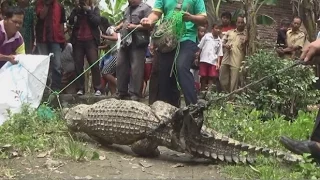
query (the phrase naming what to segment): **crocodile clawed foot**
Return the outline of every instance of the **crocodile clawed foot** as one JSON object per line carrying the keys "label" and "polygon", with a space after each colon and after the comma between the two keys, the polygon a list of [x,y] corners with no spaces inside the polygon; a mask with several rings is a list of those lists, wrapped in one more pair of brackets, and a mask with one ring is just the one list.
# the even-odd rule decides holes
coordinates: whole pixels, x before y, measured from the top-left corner
{"label": "crocodile clawed foot", "polygon": [[158,157],[160,154],[160,152],[157,147],[157,144],[152,143],[151,141],[147,139],[143,139],[143,140],[138,141],[131,145],[131,150],[136,154],[143,157]]}

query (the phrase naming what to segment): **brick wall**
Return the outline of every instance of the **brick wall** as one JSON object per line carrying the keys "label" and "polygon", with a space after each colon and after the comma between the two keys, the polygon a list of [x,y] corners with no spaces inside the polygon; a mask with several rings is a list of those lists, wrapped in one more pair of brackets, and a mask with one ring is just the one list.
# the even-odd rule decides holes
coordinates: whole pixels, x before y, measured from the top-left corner
{"label": "brick wall", "polygon": [[[266,14],[270,16],[276,20],[276,21],[277,22],[270,26],[263,26],[259,25],[258,28],[258,39],[260,39],[261,43],[273,44],[274,46],[276,39],[277,34],[276,30],[280,23],[280,22],[283,18],[287,18],[291,19],[292,17],[292,8],[290,2],[290,0],[280,0],[276,6],[268,6],[266,5],[262,6],[259,12],[261,14]],[[236,2],[232,4],[222,4],[220,12],[227,11],[233,12],[237,9],[241,7],[241,3]]]}

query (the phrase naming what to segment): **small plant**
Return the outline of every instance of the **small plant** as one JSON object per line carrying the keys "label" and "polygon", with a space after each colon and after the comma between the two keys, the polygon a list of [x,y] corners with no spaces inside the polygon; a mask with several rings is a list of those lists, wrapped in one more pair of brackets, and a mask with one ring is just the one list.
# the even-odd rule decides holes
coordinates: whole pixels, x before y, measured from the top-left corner
{"label": "small plant", "polygon": [[71,138],[67,138],[69,139],[64,139],[64,144],[63,148],[64,154],[72,159],[72,160],[77,161],[84,161],[86,156],[88,153],[88,151],[86,147],[81,142],[75,141]]}
{"label": "small plant", "polygon": [[[206,124],[217,131],[233,137],[234,139],[254,145],[287,151],[279,142],[279,137],[285,135],[295,139],[306,140],[311,132],[314,124],[314,120],[316,116],[316,112],[307,112],[299,111],[296,119],[292,122],[285,120],[284,115],[273,114],[273,118],[262,121],[261,117],[268,112],[255,109],[249,106],[242,106],[225,103],[224,105],[216,105],[206,112]],[[246,166],[238,165],[234,166],[228,165],[224,166],[222,170],[223,174],[230,176],[231,178],[252,179],[308,179],[316,177],[319,178],[318,173],[318,169],[313,162],[308,159],[303,163],[289,165],[282,162],[277,159],[270,157],[258,157],[257,162],[252,166]]]}
{"label": "small plant", "polygon": [[[271,112],[275,112],[279,114],[284,115],[288,118],[294,118],[297,114],[299,110],[307,111],[307,105],[312,105],[318,103],[320,96],[320,92],[312,87],[312,85],[317,79],[317,78],[312,67],[300,65],[279,74],[249,88],[242,97],[253,104],[257,109]],[[256,81],[277,71],[289,67],[296,62],[279,58],[273,53],[265,50],[261,50],[251,56],[247,57],[246,62],[243,67],[248,73],[246,84]]]}

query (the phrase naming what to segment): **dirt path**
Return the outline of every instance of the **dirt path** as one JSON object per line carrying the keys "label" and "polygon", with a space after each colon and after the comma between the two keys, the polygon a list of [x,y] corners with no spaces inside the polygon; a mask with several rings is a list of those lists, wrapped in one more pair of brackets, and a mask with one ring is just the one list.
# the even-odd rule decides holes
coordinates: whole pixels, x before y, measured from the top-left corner
{"label": "dirt path", "polygon": [[3,174],[7,174],[7,176],[11,176],[15,179],[223,179],[219,173],[218,166],[211,162],[205,160],[193,159],[189,156],[171,151],[165,148],[160,148],[161,154],[159,158],[151,159],[137,157],[133,155],[129,148],[125,146],[113,146],[106,149],[100,149],[99,153],[102,160],[95,160],[84,162],[77,162],[61,160],[60,159],[46,160],[49,158],[42,158],[30,157],[15,159],[0,161],[0,167],[4,170]]}

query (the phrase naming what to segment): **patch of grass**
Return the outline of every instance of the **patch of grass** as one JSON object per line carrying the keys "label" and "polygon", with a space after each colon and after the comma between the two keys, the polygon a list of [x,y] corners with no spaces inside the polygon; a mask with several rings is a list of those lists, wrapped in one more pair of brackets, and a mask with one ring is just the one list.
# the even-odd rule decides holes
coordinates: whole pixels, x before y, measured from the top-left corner
{"label": "patch of grass", "polygon": [[[213,108],[206,113],[208,125],[220,132],[230,136],[235,139],[254,145],[276,149],[286,150],[279,142],[279,137],[285,135],[295,139],[306,140],[309,136],[313,128],[316,112],[304,112],[300,111],[295,121],[292,122],[285,120],[283,116],[275,116],[275,118],[265,121],[261,120],[265,113],[265,112],[250,109],[229,104],[218,108]],[[320,178],[319,168],[309,159],[305,157],[306,163],[286,164],[277,159],[270,157],[259,157],[254,165],[227,165],[223,166],[222,171],[224,174],[232,178],[249,179],[303,179]]]}
{"label": "patch of grass", "polygon": [[[21,155],[30,155],[36,153],[53,151],[52,155],[58,157],[62,157],[77,161],[82,161],[92,152],[82,142],[72,139],[65,124],[65,123],[59,115],[60,113],[47,106],[42,105],[38,110],[35,110],[26,105],[23,105],[21,112],[13,114],[9,113],[9,118],[0,128],[0,147],[7,144],[11,145],[13,150]],[[0,154],[0,158],[10,158],[9,153],[5,151]]]}
{"label": "patch of grass", "polygon": [[55,148],[60,155],[68,157],[75,161],[84,161],[86,157],[89,153],[89,150],[82,142],[76,141],[70,137],[71,138],[65,137],[60,137],[55,141],[57,142],[61,142],[57,144],[56,148]]}

